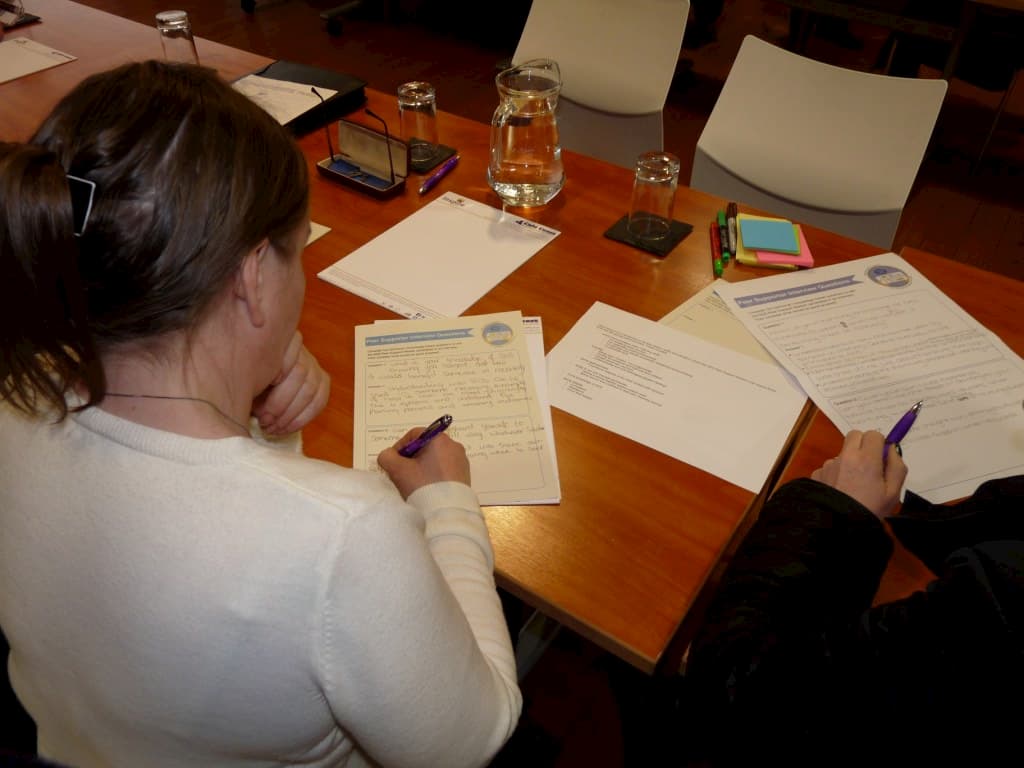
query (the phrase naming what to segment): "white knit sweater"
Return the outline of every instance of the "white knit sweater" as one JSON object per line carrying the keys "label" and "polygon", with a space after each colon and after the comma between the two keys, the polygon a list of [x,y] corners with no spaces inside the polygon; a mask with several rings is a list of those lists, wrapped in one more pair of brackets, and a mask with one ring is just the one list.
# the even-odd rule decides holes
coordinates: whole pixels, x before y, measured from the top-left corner
{"label": "white knit sweater", "polygon": [[246,438],[194,439],[141,426],[94,408],[53,425],[24,417],[0,403],[0,623],[12,648],[9,669],[16,692],[38,725],[40,755],[80,768],[96,766],[419,766],[452,768],[485,764],[516,727],[521,705],[512,649],[494,583],[492,551],[477,499],[465,484],[441,483],[421,488],[405,504],[387,478],[307,458],[297,451]]}

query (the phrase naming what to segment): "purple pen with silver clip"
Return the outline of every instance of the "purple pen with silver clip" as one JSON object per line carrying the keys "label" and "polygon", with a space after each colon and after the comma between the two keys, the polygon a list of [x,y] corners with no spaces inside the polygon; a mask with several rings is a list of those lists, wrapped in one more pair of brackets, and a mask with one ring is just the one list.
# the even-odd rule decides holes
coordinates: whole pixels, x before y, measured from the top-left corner
{"label": "purple pen with silver clip", "polygon": [[419,194],[424,194],[434,187],[459,161],[459,155],[455,154],[447,160],[433,173],[424,180],[419,189]]}
{"label": "purple pen with silver clip", "polygon": [[924,401],[918,401],[903,415],[885,438],[885,444],[883,450],[883,461],[887,458],[888,450],[890,445],[895,445],[898,452],[900,452],[899,445],[900,441],[908,434],[918,415]]}
{"label": "purple pen with silver clip", "polygon": [[452,419],[451,415],[445,414],[432,423],[417,437],[401,448],[398,451],[401,456],[408,458],[412,457],[435,437],[443,432],[450,426]]}

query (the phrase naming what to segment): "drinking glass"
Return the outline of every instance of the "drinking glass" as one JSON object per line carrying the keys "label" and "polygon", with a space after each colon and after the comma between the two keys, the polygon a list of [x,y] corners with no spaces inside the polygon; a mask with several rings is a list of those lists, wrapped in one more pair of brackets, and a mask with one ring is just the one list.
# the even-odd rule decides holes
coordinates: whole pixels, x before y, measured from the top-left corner
{"label": "drinking glass", "polygon": [[429,82],[415,81],[399,85],[397,92],[401,135],[410,148],[410,159],[414,166],[426,164],[433,160],[439,152],[436,113],[436,90]]}
{"label": "drinking glass", "polygon": [[177,62],[198,64],[199,60],[188,15],[184,10],[168,10],[156,14],[156,22],[162,44],[165,60]]}
{"label": "drinking glass", "polygon": [[652,151],[643,153],[638,157],[627,226],[630,235],[640,240],[648,242],[662,240],[669,234],[680,166],[680,159],[669,152]]}

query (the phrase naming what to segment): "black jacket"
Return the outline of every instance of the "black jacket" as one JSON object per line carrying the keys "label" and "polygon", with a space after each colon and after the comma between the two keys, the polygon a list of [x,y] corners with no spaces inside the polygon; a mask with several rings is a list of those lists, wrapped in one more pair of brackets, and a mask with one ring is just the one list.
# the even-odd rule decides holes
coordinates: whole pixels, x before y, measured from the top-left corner
{"label": "black jacket", "polygon": [[951,506],[932,505],[908,491],[900,514],[890,519],[892,532],[937,575],[926,590],[896,602],[870,607],[893,547],[883,524],[856,500],[810,478],[787,483],[772,496],[727,569],[687,660],[684,732],[713,765],[1019,765],[1024,717],[1024,475],[982,484],[971,498]]}

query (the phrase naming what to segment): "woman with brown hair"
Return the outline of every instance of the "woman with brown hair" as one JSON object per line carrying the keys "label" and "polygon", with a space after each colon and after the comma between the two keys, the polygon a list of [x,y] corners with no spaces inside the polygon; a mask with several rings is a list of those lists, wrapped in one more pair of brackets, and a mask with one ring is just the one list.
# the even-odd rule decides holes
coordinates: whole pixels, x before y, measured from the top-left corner
{"label": "woman with brown hair", "polygon": [[306,284],[300,255],[309,233],[307,165],[293,140],[271,117],[204,68],[143,61],[88,78],[60,102],[28,145],[0,144],[0,550],[0,625],[10,644],[10,682],[37,725],[41,756],[74,766],[331,765],[457,766],[485,764],[514,730],[521,706],[511,645],[493,579],[493,556],[462,446],[442,434],[412,459],[396,451],[415,431],[379,456],[385,477],[303,457],[297,434],[327,403],[328,378],[304,347],[297,329]]}

